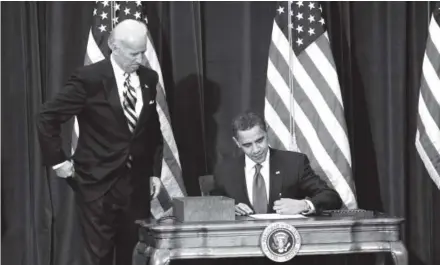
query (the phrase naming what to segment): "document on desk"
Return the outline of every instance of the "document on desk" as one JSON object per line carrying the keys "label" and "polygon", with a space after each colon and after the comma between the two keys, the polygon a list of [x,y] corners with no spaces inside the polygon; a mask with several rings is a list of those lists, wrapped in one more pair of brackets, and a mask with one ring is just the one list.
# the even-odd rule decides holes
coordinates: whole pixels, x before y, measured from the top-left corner
{"label": "document on desk", "polygon": [[286,219],[294,219],[307,218],[306,216],[299,214],[291,215],[273,214],[253,214],[248,216],[257,219],[267,220]]}

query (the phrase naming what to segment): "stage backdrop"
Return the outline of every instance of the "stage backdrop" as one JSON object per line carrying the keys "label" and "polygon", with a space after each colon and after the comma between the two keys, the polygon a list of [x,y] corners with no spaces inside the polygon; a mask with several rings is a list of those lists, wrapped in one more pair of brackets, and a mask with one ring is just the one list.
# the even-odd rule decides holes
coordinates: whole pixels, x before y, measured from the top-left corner
{"label": "stage backdrop", "polygon": [[[360,207],[405,217],[404,238],[409,251],[411,265],[440,265],[440,193],[427,174],[414,147],[417,106],[422,60],[426,43],[430,5],[426,2],[333,2],[323,4],[330,39],[341,86],[353,163],[353,173]],[[1,7],[2,109],[2,264],[15,265],[82,265],[77,251],[80,247],[79,230],[75,217],[73,194],[64,181],[55,177],[53,173],[42,167],[36,129],[36,116],[42,103],[60,89],[72,71],[83,64],[87,38],[91,22],[94,2],[2,2]],[[276,2],[143,2],[144,8],[148,15],[150,28],[162,67],[174,132],[180,154],[185,184],[189,195],[199,195],[198,176],[212,173],[214,163],[237,151],[231,139],[230,122],[232,117],[243,110],[253,109],[263,114],[268,51]],[[64,132],[69,137],[71,128],[67,125]]]}

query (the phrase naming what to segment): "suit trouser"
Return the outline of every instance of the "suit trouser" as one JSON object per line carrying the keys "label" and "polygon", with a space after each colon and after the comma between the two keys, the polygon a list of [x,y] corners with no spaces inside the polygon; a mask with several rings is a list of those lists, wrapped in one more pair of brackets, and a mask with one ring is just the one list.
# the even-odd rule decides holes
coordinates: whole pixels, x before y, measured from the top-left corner
{"label": "suit trouser", "polygon": [[[149,217],[149,197],[148,186],[144,189],[136,188],[132,191],[127,192],[127,187],[131,187],[129,176],[126,176],[119,179],[108,192],[101,197],[93,201],[85,202],[78,195],[76,200],[79,219],[82,230],[85,248],[85,256],[91,265],[112,265],[114,259],[116,265],[131,265],[132,256],[133,250],[138,240],[138,226],[134,223],[138,219]],[[144,184],[148,185],[148,177],[147,180]],[[142,187],[143,185],[137,186]]]}

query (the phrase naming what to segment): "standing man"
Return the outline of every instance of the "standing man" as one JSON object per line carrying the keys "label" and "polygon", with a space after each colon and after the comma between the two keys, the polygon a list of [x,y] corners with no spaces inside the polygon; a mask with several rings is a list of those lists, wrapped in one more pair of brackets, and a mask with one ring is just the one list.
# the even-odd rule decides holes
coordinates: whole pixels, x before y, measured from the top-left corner
{"label": "standing man", "polygon": [[[137,241],[137,228],[134,220],[150,217],[150,199],[158,195],[160,188],[160,179],[153,176],[153,163],[162,148],[162,139],[156,104],[156,86],[159,78],[156,72],[143,66],[146,60],[145,56],[147,37],[147,28],[144,24],[135,20],[126,19],[117,25],[111,33],[108,40],[109,47],[112,51],[110,58],[81,68],[74,72],[64,87],[55,97],[44,104],[39,117],[38,129],[44,163],[54,169],[57,176],[66,179],[75,192],[78,212],[87,254],[93,265],[111,265],[115,256],[117,265],[131,264],[132,251]],[[70,158],[62,151],[61,125],[77,115],[80,133],[74,157]]]}
{"label": "standing man", "polygon": [[226,160],[217,167],[214,174],[216,186],[212,195],[226,196],[235,199],[236,203],[235,211],[237,215],[244,215],[255,213],[304,214],[309,214],[331,209],[339,209],[342,205],[342,201],[337,192],[329,187],[311,168],[307,156],[301,153],[276,150],[268,147],[266,124],[262,118],[253,112],[246,112],[236,117],[232,122],[233,139],[236,144],[243,152],[241,156]]}

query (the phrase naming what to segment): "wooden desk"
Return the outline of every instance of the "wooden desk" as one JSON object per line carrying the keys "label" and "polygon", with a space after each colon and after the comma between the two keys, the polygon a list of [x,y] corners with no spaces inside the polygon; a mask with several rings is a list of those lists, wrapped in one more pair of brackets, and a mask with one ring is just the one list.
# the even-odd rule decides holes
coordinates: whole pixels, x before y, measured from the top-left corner
{"label": "wooden desk", "polygon": [[359,210],[357,211],[335,211],[329,212],[329,216],[315,217],[304,219],[272,220],[258,220],[247,218],[239,218],[235,221],[215,222],[179,223],[173,220],[166,221],[159,223],[152,221],[139,221],[140,229],[140,239],[134,251],[134,264],[141,264],[160,265],[169,264],[170,260],[177,259],[248,257],[265,257],[259,245],[262,232],[267,225],[273,222],[283,222],[293,225],[298,231],[301,237],[302,245],[297,255],[314,255],[364,253],[380,253],[391,252],[395,265],[408,265],[407,252],[401,240],[400,227],[404,219],[387,216],[380,213]]}

